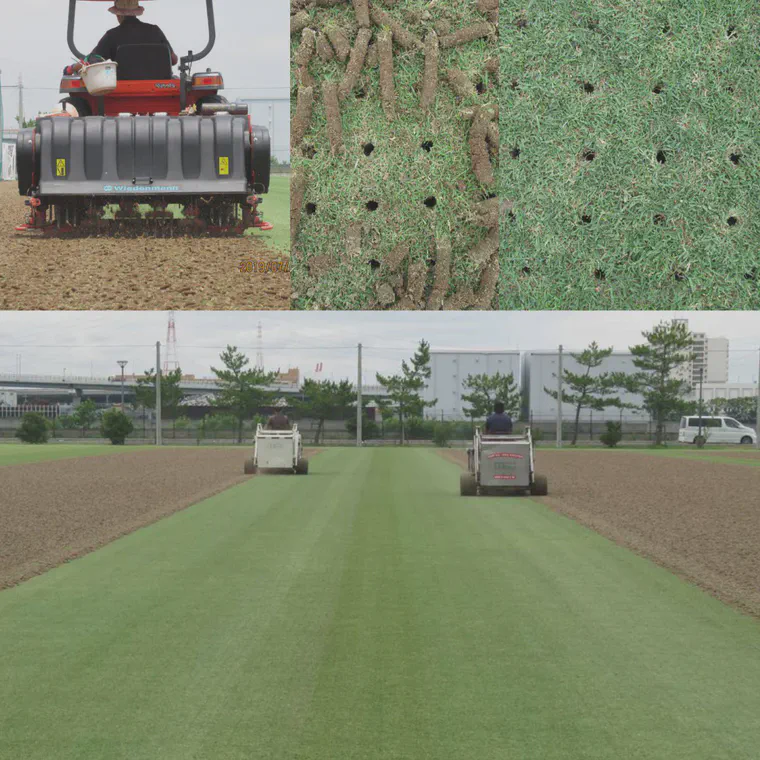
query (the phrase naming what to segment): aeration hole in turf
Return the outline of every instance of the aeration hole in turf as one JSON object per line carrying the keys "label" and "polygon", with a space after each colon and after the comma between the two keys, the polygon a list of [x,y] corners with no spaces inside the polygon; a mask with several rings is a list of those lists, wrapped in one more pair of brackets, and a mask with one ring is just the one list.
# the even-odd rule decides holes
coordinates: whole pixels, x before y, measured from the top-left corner
{"label": "aeration hole in turf", "polygon": [[512,159],[516,159],[519,158],[521,152],[519,148],[520,147],[515,146],[510,152]]}
{"label": "aeration hole in turf", "polygon": [[662,83],[657,83],[654,87],[652,91],[653,93],[658,95],[662,93],[664,89],[664,84]]}
{"label": "aeration hole in turf", "polygon": [[369,142],[369,143],[364,144],[363,149],[365,156],[370,156],[375,149],[375,147],[373,143]]}
{"label": "aeration hole in turf", "polygon": [[368,262],[370,266],[373,271],[378,269],[381,265],[379,261],[373,259]]}
{"label": "aeration hole in turf", "polygon": [[308,215],[312,215],[316,212],[317,206],[316,204],[312,202],[308,202],[305,207],[306,212]]}
{"label": "aeration hole in turf", "polygon": [[659,150],[656,155],[656,159],[658,163],[663,164],[667,163],[666,162],[666,158],[665,154],[663,150]]}
{"label": "aeration hole in turf", "polygon": [[654,215],[653,220],[655,225],[665,224],[666,219],[665,215],[661,213],[659,213]]}
{"label": "aeration hole in turf", "polygon": [[730,216],[727,221],[728,226],[734,226],[738,223],[738,219],[734,216]]}
{"label": "aeration hole in turf", "polygon": [[589,82],[585,82],[583,85],[583,88],[586,93],[589,94],[593,93],[595,90],[595,86]]}
{"label": "aeration hole in turf", "polygon": [[366,206],[367,210],[373,212],[377,210],[379,206],[379,202],[373,200],[368,202],[367,202]]}
{"label": "aeration hole in turf", "polygon": [[426,198],[424,202],[424,204],[427,208],[431,208],[431,209],[435,207],[437,203],[437,200],[435,196],[431,196],[427,198]]}
{"label": "aeration hole in turf", "polygon": [[585,150],[583,153],[583,157],[585,160],[590,162],[594,160],[596,156],[595,152],[592,150]]}
{"label": "aeration hole in turf", "polygon": [[581,219],[582,223],[587,224],[591,223],[592,219],[591,215],[585,214],[581,216]]}
{"label": "aeration hole in turf", "polygon": [[739,165],[741,158],[741,154],[735,153],[731,153],[730,158],[731,162],[735,165]]}
{"label": "aeration hole in turf", "polygon": [[598,280],[605,280],[606,276],[604,270],[597,268],[594,272],[594,277]]}
{"label": "aeration hole in turf", "polygon": [[434,144],[432,140],[427,140],[427,141],[422,142],[421,147],[424,151],[429,152],[431,151]]}

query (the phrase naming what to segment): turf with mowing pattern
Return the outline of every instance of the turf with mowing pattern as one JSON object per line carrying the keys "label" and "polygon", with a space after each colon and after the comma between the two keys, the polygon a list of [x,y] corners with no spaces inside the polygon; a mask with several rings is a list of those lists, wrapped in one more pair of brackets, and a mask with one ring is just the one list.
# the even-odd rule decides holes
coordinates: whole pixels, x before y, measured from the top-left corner
{"label": "turf with mowing pattern", "polygon": [[459,468],[428,450],[328,450],[312,460],[309,477],[259,477],[12,590],[0,593],[0,757],[31,760],[255,758],[307,760],[496,758],[701,760],[754,758],[760,742],[760,626],[665,571],[528,499],[463,499],[458,494]]}

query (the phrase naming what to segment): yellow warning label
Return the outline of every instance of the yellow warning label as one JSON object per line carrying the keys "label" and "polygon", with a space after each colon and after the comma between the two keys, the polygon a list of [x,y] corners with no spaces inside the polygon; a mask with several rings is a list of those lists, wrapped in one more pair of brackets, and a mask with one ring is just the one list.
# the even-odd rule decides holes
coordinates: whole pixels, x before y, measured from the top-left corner
{"label": "yellow warning label", "polygon": [[61,177],[67,176],[66,163],[66,159],[56,159],[56,176]]}
{"label": "yellow warning label", "polygon": [[230,172],[229,165],[230,162],[229,157],[219,157],[219,175],[229,175]]}

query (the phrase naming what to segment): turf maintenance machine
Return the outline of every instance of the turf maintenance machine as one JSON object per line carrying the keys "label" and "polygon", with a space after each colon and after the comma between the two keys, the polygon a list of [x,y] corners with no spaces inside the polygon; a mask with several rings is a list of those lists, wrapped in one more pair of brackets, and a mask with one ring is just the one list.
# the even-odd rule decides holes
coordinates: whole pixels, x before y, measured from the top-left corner
{"label": "turf maintenance machine", "polygon": [[[125,45],[118,48],[116,60],[103,62],[114,83],[100,82],[96,88],[86,73],[90,63],[77,47],[74,36],[77,2],[102,0],[69,0],[68,44],[75,57],[86,64],[84,72],[62,78],[59,113],[39,118],[34,128],[20,130],[17,142],[18,187],[29,208],[29,218],[16,230],[56,236],[102,234],[241,236],[248,228],[272,229],[258,214],[262,194],[269,192],[271,149],[269,130],[253,124],[246,103],[229,103],[218,93],[224,88],[222,74],[209,70],[191,75],[192,64],[208,56],[216,42],[214,0],[206,0],[209,42],[199,54],[191,51],[179,61],[179,77],[173,76],[171,50],[168,45]],[[135,68],[149,60],[152,70],[164,72],[158,80],[133,79]]]}
{"label": "turf maintenance machine", "polygon": [[257,428],[255,440],[254,457],[245,461],[244,472],[250,475],[255,474],[262,470],[284,472],[303,475],[308,474],[308,462],[303,456],[302,437],[295,424],[290,430],[270,430],[259,424]]}
{"label": "turf maintenance machine", "polygon": [[468,450],[468,471],[460,476],[460,492],[462,496],[522,494],[529,493],[537,496],[548,495],[548,483],[546,477],[535,473],[534,464],[534,446],[529,428],[524,435],[497,435],[483,434],[478,427],[474,436],[473,447]]}

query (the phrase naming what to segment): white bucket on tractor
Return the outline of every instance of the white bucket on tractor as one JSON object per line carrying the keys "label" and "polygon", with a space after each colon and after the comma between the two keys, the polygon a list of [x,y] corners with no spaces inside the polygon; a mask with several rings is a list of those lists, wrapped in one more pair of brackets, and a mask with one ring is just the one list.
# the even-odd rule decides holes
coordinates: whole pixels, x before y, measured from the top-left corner
{"label": "white bucket on tractor", "polygon": [[90,95],[96,96],[108,94],[116,90],[118,85],[117,78],[118,63],[110,60],[86,65],[81,69],[81,76],[86,88]]}

